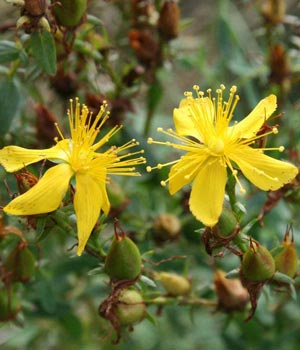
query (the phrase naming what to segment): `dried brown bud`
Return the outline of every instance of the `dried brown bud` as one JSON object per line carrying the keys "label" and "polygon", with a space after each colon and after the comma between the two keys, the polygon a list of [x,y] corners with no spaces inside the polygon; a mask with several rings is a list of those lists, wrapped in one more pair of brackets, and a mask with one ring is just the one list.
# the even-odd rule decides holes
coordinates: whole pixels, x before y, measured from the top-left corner
{"label": "dried brown bud", "polygon": [[225,312],[240,311],[244,310],[249,300],[249,295],[247,290],[242,285],[241,281],[238,279],[227,279],[224,272],[220,270],[216,270],[214,274],[214,284],[218,298],[218,308],[227,311]]}
{"label": "dried brown bud", "polygon": [[129,33],[129,38],[130,44],[134,51],[137,57],[140,62],[146,65],[152,65],[156,63],[160,60],[160,47],[157,39],[152,31],[145,29],[141,30],[131,30]]}
{"label": "dried brown bud", "polygon": [[161,241],[171,240],[175,238],[179,235],[181,228],[181,223],[177,216],[173,214],[168,213],[165,213],[161,214],[157,217],[156,218],[154,222],[154,230],[155,238]]}
{"label": "dried brown bud", "polygon": [[180,12],[177,2],[171,0],[169,1],[165,1],[161,9],[158,24],[158,28],[161,35],[165,40],[170,40],[174,39],[178,37],[179,28]]}
{"label": "dried brown bud", "polygon": [[24,11],[25,9],[25,14],[35,17],[43,16],[45,14],[46,8],[46,1],[44,0],[25,0]]}
{"label": "dried brown bud", "polygon": [[264,0],[262,6],[262,14],[266,21],[271,24],[274,25],[278,24],[283,22],[285,14],[286,8],[286,0]]}
{"label": "dried brown bud", "polygon": [[286,82],[290,74],[289,64],[287,56],[285,50],[283,46],[279,44],[272,46],[270,50],[269,62],[270,66],[270,81],[273,83],[281,85]]}

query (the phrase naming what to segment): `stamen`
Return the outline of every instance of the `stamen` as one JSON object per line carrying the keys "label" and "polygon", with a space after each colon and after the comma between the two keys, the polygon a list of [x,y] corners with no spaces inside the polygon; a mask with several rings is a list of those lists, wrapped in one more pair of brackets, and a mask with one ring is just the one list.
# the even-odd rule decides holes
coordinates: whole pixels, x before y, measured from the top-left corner
{"label": "stamen", "polygon": [[[260,134],[248,139],[241,139],[243,140],[238,143],[241,145],[249,145],[253,143],[254,143],[254,141],[262,138],[271,134],[276,134],[276,129],[278,133],[278,129],[274,127],[271,131],[268,131],[262,134]],[[275,128],[275,133],[274,131]]]}
{"label": "stamen", "polygon": [[155,169],[159,169],[159,170],[166,166],[172,165],[177,163],[180,159],[179,159],[166,163],[163,164],[159,163],[155,166],[154,167],[148,166],[146,168],[147,172],[150,172]]}
{"label": "stamen", "polygon": [[[64,140],[64,136],[59,127],[58,123],[56,121],[54,124],[57,131],[62,140]],[[56,136],[54,139],[55,142],[59,142],[57,141],[58,139]]]}
{"label": "stamen", "polygon": [[268,147],[264,148],[257,148],[257,150],[264,151],[277,151],[282,152],[286,149],[285,148],[284,146],[280,146],[278,147],[272,147],[266,148]]}

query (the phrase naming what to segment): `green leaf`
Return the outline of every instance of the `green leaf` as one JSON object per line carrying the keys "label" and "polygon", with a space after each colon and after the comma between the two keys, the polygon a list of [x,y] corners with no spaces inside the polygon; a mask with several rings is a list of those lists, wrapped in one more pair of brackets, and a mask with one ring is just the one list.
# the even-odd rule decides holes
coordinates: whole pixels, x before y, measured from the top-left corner
{"label": "green leaf", "polygon": [[0,112],[1,110],[0,117],[0,136],[1,136],[7,133],[13,120],[19,109],[21,100],[21,94],[19,90],[19,85],[15,79],[8,78],[1,81],[0,84]]}
{"label": "green leaf", "polygon": [[32,53],[37,62],[40,66],[47,74],[51,75],[55,75],[57,70],[56,59],[56,51],[55,42],[53,37],[51,33],[46,30],[42,30],[40,31],[35,31],[31,36],[31,43]]}
{"label": "green leaf", "polygon": [[14,42],[3,40],[4,41],[0,41],[0,64],[10,62],[18,59],[20,56],[21,51],[16,47]]}

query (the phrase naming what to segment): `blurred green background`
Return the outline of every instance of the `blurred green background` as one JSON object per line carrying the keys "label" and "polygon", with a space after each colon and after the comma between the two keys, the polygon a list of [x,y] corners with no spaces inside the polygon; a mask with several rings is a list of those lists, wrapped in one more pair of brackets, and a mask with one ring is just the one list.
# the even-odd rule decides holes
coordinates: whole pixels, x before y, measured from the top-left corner
{"label": "blurred green background", "polygon": [[[273,92],[278,96],[278,113],[284,113],[274,122],[279,124],[279,134],[268,139],[269,145],[285,145],[286,151],[279,156],[299,166],[300,104],[300,7],[298,1],[207,1],[179,0],[180,21],[173,12],[168,20],[179,27],[178,35],[165,38],[157,28],[157,18],[164,1],[90,0],[87,7],[87,17],[75,28],[60,32],[56,28],[50,8],[46,12],[54,38],[34,38],[36,23],[31,16],[29,28],[16,28],[17,21],[27,13],[5,1],[0,1],[0,146],[14,144],[30,148],[45,148],[52,144],[54,129],[52,124],[56,119],[65,129],[68,98],[77,96],[92,109],[107,99],[112,113],[111,124],[122,122],[124,129],[116,138],[117,143],[134,137],[140,141],[149,165],[166,162],[174,156],[164,147],[149,147],[146,141],[148,136],[158,139],[156,132],[157,126],[172,127],[173,108],[177,107],[184,93],[198,83],[202,89],[236,85],[241,99],[234,115],[238,120],[247,115],[260,100]],[[4,350],[123,349],[138,350],[241,349],[248,350],[299,349],[300,339],[299,276],[293,294],[273,283],[262,288],[254,318],[244,323],[248,311],[228,313],[216,310],[217,296],[213,281],[215,268],[228,271],[239,267],[239,259],[227,250],[218,258],[207,255],[199,231],[203,226],[186,209],[188,189],[171,197],[159,182],[167,177],[167,169],[149,174],[141,167],[142,178],[116,179],[117,189],[110,189],[113,209],[99,237],[105,250],[113,233],[113,217],[117,216],[126,232],[134,239],[145,259],[155,261],[171,258],[154,269],[175,272],[192,280],[192,297],[208,300],[211,304],[194,305],[176,298],[162,308],[149,304],[147,308],[149,316],[131,331],[123,329],[120,344],[112,345],[115,334],[109,322],[98,316],[98,306],[110,293],[109,278],[103,271],[103,262],[88,253],[77,257],[71,247],[77,242],[58,225],[43,236],[42,228],[38,239],[35,231],[27,227],[26,219],[4,217],[4,223],[22,229],[38,265],[34,276],[28,283],[16,283],[14,292],[22,308],[14,320],[0,323],[0,348]],[[270,249],[280,244],[288,225],[292,223],[296,249],[299,255],[300,231],[298,188],[293,188],[292,196],[288,194],[264,217],[264,227],[255,222],[249,234]],[[247,185],[250,190],[246,198],[238,198],[247,210],[241,221],[245,225],[259,214],[268,195]],[[181,225],[177,238],[160,236],[155,227],[155,219],[166,213],[174,215]],[[138,286],[145,298],[166,295],[161,285],[152,281],[146,271],[154,268],[145,261],[145,277]],[[18,191],[15,178],[1,169],[1,183],[6,179],[12,194]],[[18,238],[10,236],[1,241],[2,259]],[[146,9],[142,19],[135,18],[133,7],[137,3]],[[10,199],[4,184],[0,188],[2,206]],[[34,47],[45,39],[45,52]],[[38,176],[40,169],[38,165],[29,169]],[[57,51],[52,58],[51,47]],[[185,255],[184,259],[172,258]]]}

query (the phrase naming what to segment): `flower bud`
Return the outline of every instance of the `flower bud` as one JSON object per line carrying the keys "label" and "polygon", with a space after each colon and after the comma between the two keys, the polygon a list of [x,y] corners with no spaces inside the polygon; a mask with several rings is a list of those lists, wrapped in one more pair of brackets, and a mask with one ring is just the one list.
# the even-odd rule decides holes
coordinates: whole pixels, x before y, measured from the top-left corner
{"label": "flower bud", "polygon": [[191,284],[189,280],[184,277],[174,273],[160,272],[159,272],[155,274],[155,279],[159,281],[167,292],[170,295],[175,297],[185,295],[189,293],[191,289]]}
{"label": "flower bud", "polygon": [[287,275],[292,278],[295,276],[298,266],[298,258],[293,239],[291,241],[288,231],[285,236],[283,241],[279,247],[274,248],[271,252],[275,261],[276,270]]}
{"label": "flower bud", "polygon": [[146,306],[141,295],[138,291],[130,289],[124,289],[119,296],[118,300],[114,306],[114,313],[118,321],[121,326],[126,326],[135,324],[141,322],[144,318],[146,314]]}
{"label": "flower bud", "polygon": [[122,280],[133,280],[138,277],[141,271],[141,256],[138,248],[134,242],[130,238],[123,235],[118,235],[116,234],[112,242],[106,257],[104,269],[107,274],[113,279]]}
{"label": "flower bud", "polygon": [[228,312],[236,311],[240,311],[244,310],[249,300],[249,295],[247,290],[242,285],[241,281],[237,278],[231,279],[226,278],[225,273],[220,270],[216,270],[214,276],[214,283],[216,291],[218,298],[218,308],[224,310]]}
{"label": "flower bud", "polygon": [[158,28],[163,38],[167,40],[171,40],[176,38],[178,37],[179,27],[180,11],[177,2],[168,0],[169,1],[165,1],[160,11],[160,14],[158,24]]}
{"label": "flower bud", "polygon": [[222,237],[226,237],[233,233],[236,228],[238,224],[237,218],[233,212],[227,209],[224,209],[220,217],[217,225],[218,229],[213,231],[217,231],[217,234]]}
{"label": "flower bud", "polygon": [[250,242],[250,248],[245,252],[243,256],[242,261],[241,271],[244,278],[249,281],[256,282],[261,282],[265,281],[269,279],[274,275],[275,271],[275,263],[273,258],[270,252],[263,246],[256,242],[251,239]]}
{"label": "flower bud", "polygon": [[163,213],[156,217],[154,221],[154,231],[155,237],[159,240],[165,241],[167,240],[176,238],[179,234],[181,229],[181,223],[177,216],[174,215],[169,213]]}
{"label": "flower bud", "polygon": [[10,290],[9,292],[5,289],[1,290],[0,291],[0,322],[3,322],[8,321],[14,319],[17,313],[19,312],[20,308],[19,302],[14,294]]}
{"label": "flower bud", "polygon": [[86,12],[87,4],[87,0],[60,0],[58,5],[57,0],[52,0],[52,3],[56,3],[53,8],[54,15],[56,20],[59,25],[68,28],[74,28],[80,24]]}
{"label": "flower bud", "polygon": [[45,14],[46,8],[46,1],[44,0],[25,0],[24,9],[27,15],[35,17],[43,16]]}
{"label": "flower bud", "polygon": [[278,24],[283,22],[286,10],[286,0],[264,0],[262,4],[262,14],[264,17],[266,21],[274,25]]}
{"label": "flower bud", "polygon": [[146,65],[151,65],[157,62],[161,59],[160,54],[160,47],[157,39],[152,31],[147,29],[133,29],[128,33],[130,45],[133,49],[137,57],[140,62]]}
{"label": "flower bud", "polygon": [[5,267],[8,273],[11,273],[13,281],[28,282],[34,275],[36,267],[35,266],[35,258],[33,254],[30,249],[22,243],[21,246],[17,246],[7,257],[5,263]]}

